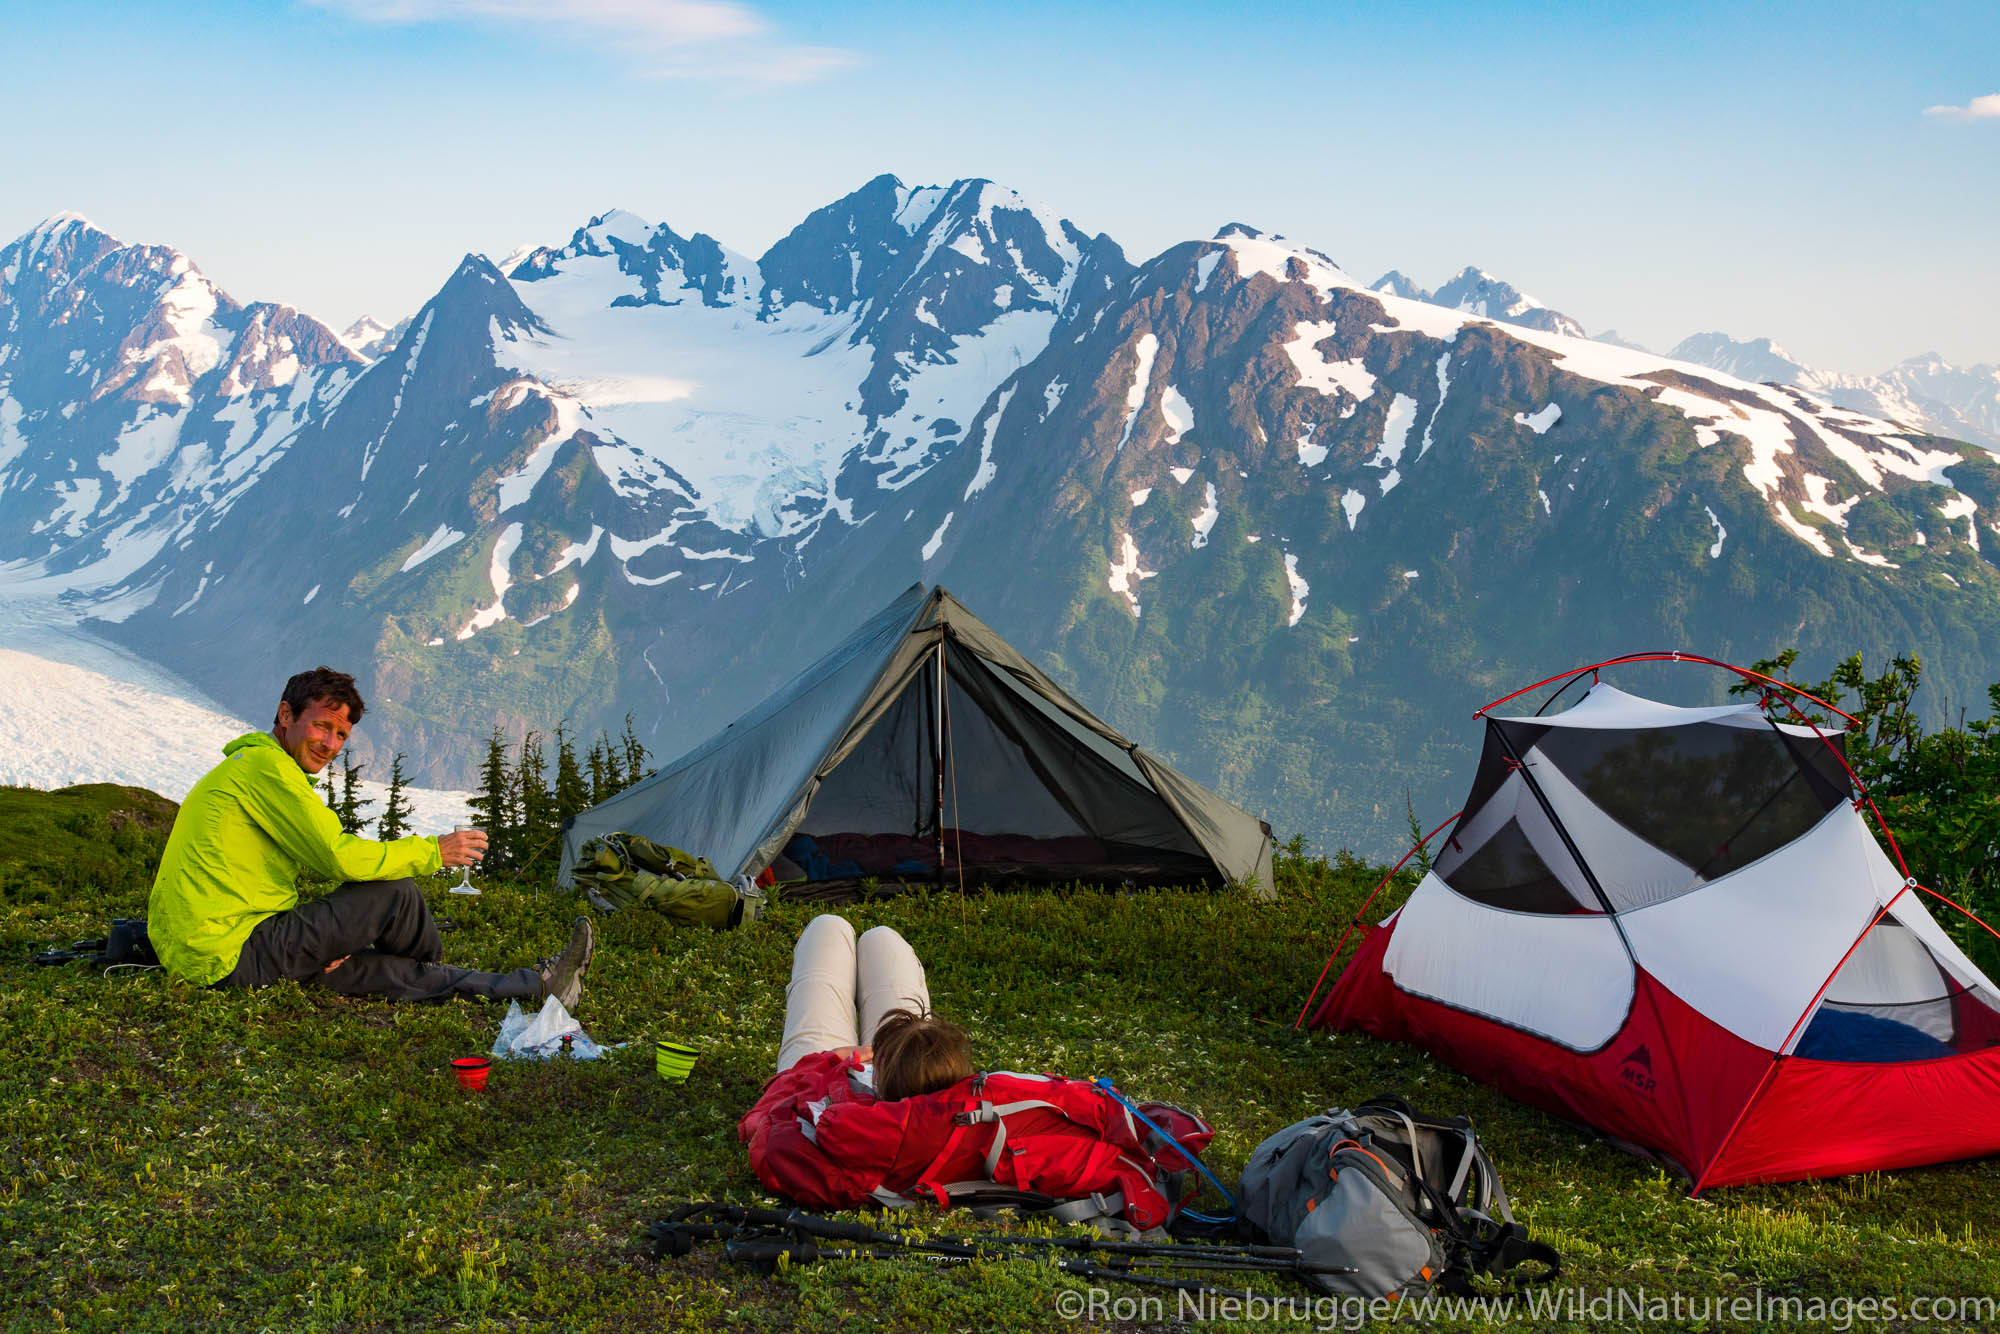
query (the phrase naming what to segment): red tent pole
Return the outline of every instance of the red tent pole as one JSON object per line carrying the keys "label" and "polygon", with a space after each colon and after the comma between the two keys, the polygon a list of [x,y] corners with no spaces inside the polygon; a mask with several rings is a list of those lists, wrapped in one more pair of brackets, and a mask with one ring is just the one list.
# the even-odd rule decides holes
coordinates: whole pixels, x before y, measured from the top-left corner
{"label": "red tent pole", "polygon": [[1770,1059],[1770,1066],[1764,1070],[1764,1076],[1750,1092],[1750,1098],[1744,1102],[1744,1109],[1736,1115],[1736,1120],[1732,1120],[1720,1143],[1716,1145],[1716,1151],[1708,1157],[1708,1166],[1702,1167],[1702,1174],[1694,1179],[1694,1189],[1687,1193],[1690,1200],[1702,1192],[1702,1186],[1708,1185],[1708,1176],[1718,1162],[1722,1162],[1722,1156],[1736,1136],[1736,1131],[1744,1122],[1744,1118],[1750,1115],[1750,1108],[1756,1107],[1756,1101],[1764,1095],[1764,1086],[1770,1083],[1770,1077],[1778,1073],[1778,1062],[1784,1061],[1784,1049],[1792,1045],[1792,1038],[1798,1035],[1798,1026],[1804,1023],[1816,1004],[1820,1004],[1820,998],[1840,975],[1840,971],[1848,965],[1848,960],[1854,957],[1854,951],[1862,947],[1862,940],[1868,940],[1868,935],[1896,904],[1896,900],[1909,893],[1914,880],[1904,880],[1904,886],[1889,896],[1890,900],[1882,905],[1882,912],[1878,912],[1862,930],[1862,934],[1856,937],[1846,953],[1840,956],[1840,961],[1820,984],[1820,989],[1812,993],[1812,1000],[1808,1000],[1804,1009],[1792,1024],[1792,1030],[1784,1035],[1784,1041],[1780,1043]]}
{"label": "red tent pole", "polygon": [[1301,1026],[1334,962],[1338,958],[1354,928],[1364,923],[1364,915],[1371,904],[1398,871],[1439,833],[1451,825],[1464,813],[1462,809],[1436,827],[1398,861],[1381,879],[1361,906],[1356,911],[1328,959],[1294,1025],[1294,1030]]}
{"label": "red tent pole", "polygon": [[1915,884],[1914,887],[1923,893],[1928,894],[1950,906],[1995,937],[2000,940],[2000,933],[1978,916],[1952,898],[1921,884]]}
{"label": "red tent pole", "polygon": [[1791,684],[1733,664],[1690,653],[1657,651],[1624,655],[1562,673],[1516,691],[1484,706],[1475,712],[1475,717],[1483,716],[1493,709],[1519,696],[1551,684],[1610,666],[1649,661],[1687,662],[1718,667],[1735,673],[1747,679],[1765,682],[1805,698],[1853,723],[1858,721],[1838,707]]}
{"label": "red tent pole", "polygon": [[1888,842],[1898,867],[1905,874],[1906,888],[1912,887],[1945,903],[1998,939],[2000,933],[1976,914],[1955,900],[1918,882],[1911,875],[1893,834],[1872,798],[1872,794],[1855,772],[1845,757],[1796,706],[1791,706],[1795,714],[1833,751],[1862,797],[1884,838]]}

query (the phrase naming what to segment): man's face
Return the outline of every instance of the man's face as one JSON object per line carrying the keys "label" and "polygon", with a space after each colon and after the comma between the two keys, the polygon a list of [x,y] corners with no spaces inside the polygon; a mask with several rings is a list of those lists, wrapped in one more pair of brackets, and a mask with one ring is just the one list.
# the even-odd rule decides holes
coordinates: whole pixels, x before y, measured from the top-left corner
{"label": "man's face", "polygon": [[300,714],[294,714],[289,704],[280,702],[273,734],[283,747],[308,775],[318,774],[342,748],[351,731],[352,724],[345,705],[314,698]]}

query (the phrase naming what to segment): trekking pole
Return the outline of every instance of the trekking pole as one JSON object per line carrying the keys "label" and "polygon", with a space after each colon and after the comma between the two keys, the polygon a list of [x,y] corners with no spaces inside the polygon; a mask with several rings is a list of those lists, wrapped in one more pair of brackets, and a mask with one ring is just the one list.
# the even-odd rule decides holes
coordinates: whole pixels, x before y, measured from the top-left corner
{"label": "trekking pole", "polygon": [[1183,1207],[1182,1214],[1204,1224],[1234,1225],[1238,1211],[1235,1198],[1210,1171],[1198,1155],[1188,1150],[1168,1131],[1151,1118],[1133,1101],[1117,1089],[1109,1077],[1098,1077],[1090,1081],[1156,1134],[1198,1172],[1221,1196],[1228,1206],[1230,1215],[1221,1218],[1199,1213]]}
{"label": "trekking pole", "polygon": [[1295,1263],[1303,1257],[1296,1248],[1272,1246],[1224,1246],[1110,1241],[1095,1237],[1047,1237],[1011,1234],[921,1237],[876,1229],[862,1223],[846,1223],[797,1211],[728,1207],[728,1212],[738,1223],[752,1227],[786,1229],[818,1238],[867,1245],[898,1245],[951,1246],[990,1250],[997,1246],[1028,1246],[1127,1257],[1154,1256],[1189,1259],[1248,1259],[1280,1265]]}
{"label": "trekking pole", "polygon": [[[912,1254],[909,1247],[822,1247],[809,1240],[750,1237],[725,1242],[725,1255],[732,1261],[771,1274],[781,1265],[801,1265],[827,1260],[893,1259]],[[1198,1294],[1249,1298],[1255,1295],[1247,1289],[1225,1289],[1201,1280],[1135,1272],[1127,1269],[1100,1266],[1081,1260],[1057,1259],[1052,1266],[1073,1276],[1108,1279]],[[963,1255],[939,1253],[930,1257],[944,1264],[959,1264],[982,1258],[995,1259],[1021,1258],[992,1252]],[[1231,1268],[1227,1266],[1206,1266],[1212,1268]]]}
{"label": "trekking pole", "polygon": [[780,1252],[804,1259],[833,1255],[838,1248],[819,1247],[820,1240],[844,1243],[850,1248],[890,1247],[960,1261],[983,1258],[1027,1258],[1007,1253],[1010,1247],[1048,1248],[1110,1257],[1115,1266],[1107,1269],[1086,1259],[1056,1261],[1057,1266],[1082,1274],[1077,1264],[1104,1275],[1120,1275],[1142,1262],[1170,1268],[1321,1275],[1354,1273],[1353,1268],[1312,1264],[1295,1248],[1275,1246],[1225,1247],[1107,1241],[1092,1237],[1041,1237],[992,1234],[983,1236],[923,1238],[815,1216],[796,1209],[786,1211],[715,1204],[689,1204],[652,1225],[656,1256],[688,1254],[697,1240],[721,1240],[733,1258],[743,1249],[749,1263],[773,1263]]}

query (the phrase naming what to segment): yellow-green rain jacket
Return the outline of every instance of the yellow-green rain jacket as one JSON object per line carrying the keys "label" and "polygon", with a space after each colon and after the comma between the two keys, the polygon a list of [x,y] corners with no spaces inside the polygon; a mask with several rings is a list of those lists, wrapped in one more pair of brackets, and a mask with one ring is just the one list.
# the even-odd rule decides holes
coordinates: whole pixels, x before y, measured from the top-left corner
{"label": "yellow-green rain jacket", "polygon": [[247,937],[259,921],[297,905],[296,879],[302,868],[337,881],[387,880],[436,872],[442,863],[435,837],[413,836],[385,843],[346,834],[306,773],[269,732],[251,732],[226,744],[223,762],[198,781],[179,810],[151,892],[147,932],[163,964],[175,976],[198,985],[210,985],[233,972]]}

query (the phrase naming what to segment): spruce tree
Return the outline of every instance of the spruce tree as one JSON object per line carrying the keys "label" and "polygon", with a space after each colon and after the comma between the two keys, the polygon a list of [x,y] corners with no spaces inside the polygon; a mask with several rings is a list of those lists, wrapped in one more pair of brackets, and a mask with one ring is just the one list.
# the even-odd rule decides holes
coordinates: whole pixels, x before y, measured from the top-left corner
{"label": "spruce tree", "polygon": [[334,774],[330,765],[323,769],[320,790],[326,806],[338,816],[340,810],[340,802],[334,782]]}
{"label": "spruce tree", "polygon": [[574,749],[573,738],[566,719],[556,729],[557,752],[555,785],[553,794],[556,825],[559,830],[563,821],[590,805],[591,801],[582,776]]}
{"label": "spruce tree", "polygon": [[351,755],[343,754],[343,772],[338,803],[335,809],[344,832],[351,834],[360,834],[366,825],[365,809],[376,803],[361,796],[359,787],[364,766],[356,764]]}
{"label": "spruce tree", "polygon": [[507,764],[506,742],[502,733],[497,726],[491,733],[482,767],[479,788],[468,804],[472,812],[474,823],[488,834],[489,843],[484,865],[490,871],[502,867],[512,867],[518,842],[516,837],[512,780]]}
{"label": "spruce tree", "polygon": [[530,730],[521,742],[521,754],[515,773],[515,794],[519,843],[515,848],[516,864],[525,873],[532,873],[533,869],[551,856],[557,827],[554,811],[554,798],[547,785],[544,754],[540,733]]}
{"label": "spruce tree", "polygon": [[600,730],[599,736],[588,753],[586,763],[589,779],[590,804],[596,805],[617,792],[615,762],[607,736]]}
{"label": "spruce tree", "polygon": [[405,779],[402,768],[403,754],[397,751],[392,758],[392,766],[385,808],[378,822],[377,835],[384,841],[390,841],[401,837],[410,832],[410,822],[413,811],[404,795]]}
{"label": "spruce tree", "polygon": [[649,753],[635,734],[632,715],[628,712],[625,719],[624,730],[621,740],[623,752],[624,768],[622,787],[628,787],[640,781],[647,773],[645,763]]}

